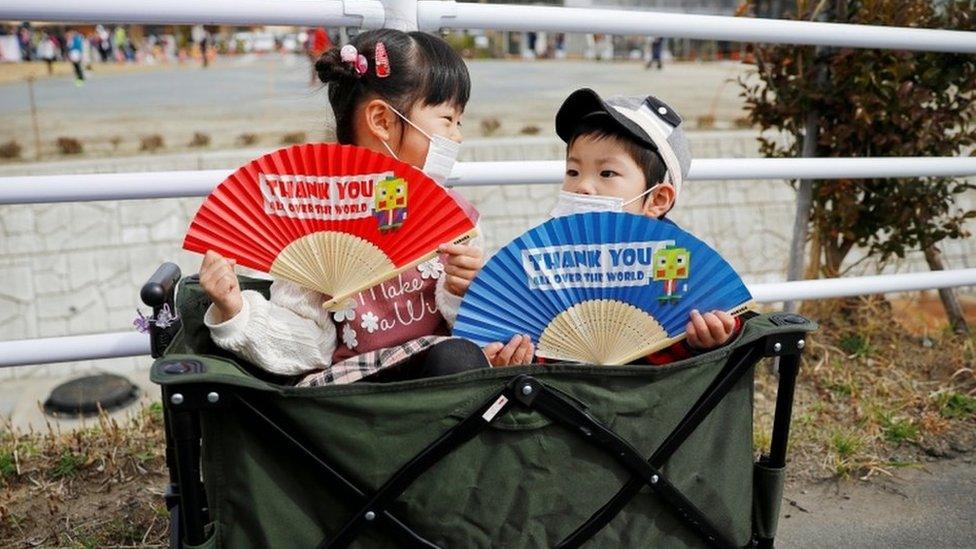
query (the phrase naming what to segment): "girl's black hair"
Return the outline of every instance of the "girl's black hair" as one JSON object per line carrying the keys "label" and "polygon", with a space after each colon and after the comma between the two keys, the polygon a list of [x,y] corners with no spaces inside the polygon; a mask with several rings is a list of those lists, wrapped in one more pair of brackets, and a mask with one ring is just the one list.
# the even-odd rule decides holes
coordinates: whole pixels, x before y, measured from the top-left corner
{"label": "girl's black hair", "polygon": [[[420,31],[408,32],[391,29],[376,29],[357,34],[350,42],[368,61],[368,70],[362,75],[358,74],[352,64],[344,62],[340,59],[340,46],[335,46],[323,54],[314,65],[320,80],[328,86],[328,98],[336,119],[336,135],[338,143],[349,144],[354,142],[354,114],[362,101],[374,93],[381,97],[406,116],[418,100],[424,105],[436,105],[450,103],[463,111],[470,97],[470,77],[464,61],[443,39]],[[377,77],[374,53],[378,42],[383,42],[389,60],[390,74],[385,78]]]}

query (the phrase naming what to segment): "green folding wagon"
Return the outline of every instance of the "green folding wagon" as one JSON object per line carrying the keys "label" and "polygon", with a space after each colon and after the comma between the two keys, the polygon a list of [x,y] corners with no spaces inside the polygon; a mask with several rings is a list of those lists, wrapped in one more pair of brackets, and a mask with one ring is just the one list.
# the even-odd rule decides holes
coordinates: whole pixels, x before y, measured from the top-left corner
{"label": "green folding wagon", "polygon": [[[783,313],[752,316],[732,344],[691,359],[660,367],[553,364],[472,371],[450,376],[393,383],[366,383],[306,388],[291,387],[294,380],[274,378],[215,346],[202,319],[209,302],[195,275],[181,280],[177,266],[164,263],[142,289],[142,299],[157,312],[175,307],[179,321],[150,329],[153,354],[152,380],[162,388],[170,485],[166,497],[172,520],[172,547],[443,547],[565,548],[576,547],[771,547],[776,533],[794,388],[805,337],[816,325],[800,316]],[[759,361],[778,356],[779,382],[770,453],[757,458],[753,445],[753,375]],[[240,277],[241,288],[268,292],[269,281]]]}

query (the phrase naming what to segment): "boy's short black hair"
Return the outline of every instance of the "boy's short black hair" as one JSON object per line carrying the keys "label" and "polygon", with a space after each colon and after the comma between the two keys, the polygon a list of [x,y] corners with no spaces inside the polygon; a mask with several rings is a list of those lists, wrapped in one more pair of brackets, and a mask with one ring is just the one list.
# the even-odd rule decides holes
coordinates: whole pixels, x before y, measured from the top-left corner
{"label": "boy's short black hair", "polygon": [[645,145],[621,129],[606,113],[596,112],[583,117],[575,127],[567,144],[567,153],[577,139],[584,136],[596,139],[614,139],[620,142],[627,153],[642,170],[645,177],[645,190],[649,189],[654,185],[664,181],[667,171],[666,165],[658,152]]}

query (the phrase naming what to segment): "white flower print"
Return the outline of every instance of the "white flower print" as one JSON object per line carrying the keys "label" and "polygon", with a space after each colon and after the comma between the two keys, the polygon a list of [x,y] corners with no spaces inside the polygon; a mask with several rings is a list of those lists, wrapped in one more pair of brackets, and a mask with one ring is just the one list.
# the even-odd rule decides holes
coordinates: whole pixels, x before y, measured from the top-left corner
{"label": "white flower print", "polygon": [[379,327],[379,317],[371,311],[367,311],[361,318],[361,322],[360,326],[365,329],[370,333],[375,332]]}
{"label": "white flower print", "polygon": [[337,310],[333,313],[333,317],[336,322],[351,321],[355,319],[355,309],[356,303],[355,299],[349,299],[343,304],[341,308]]}
{"label": "white flower print", "polygon": [[421,273],[421,278],[426,279],[432,279],[436,280],[440,278],[441,275],[444,271],[444,267],[438,257],[435,257],[427,261],[418,264],[417,268]]}
{"label": "white flower print", "polygon": [[355,330],[348,324],[343,324],[342,335],[343,343],[350,349],[354,349],[358,344],[357,335]]}

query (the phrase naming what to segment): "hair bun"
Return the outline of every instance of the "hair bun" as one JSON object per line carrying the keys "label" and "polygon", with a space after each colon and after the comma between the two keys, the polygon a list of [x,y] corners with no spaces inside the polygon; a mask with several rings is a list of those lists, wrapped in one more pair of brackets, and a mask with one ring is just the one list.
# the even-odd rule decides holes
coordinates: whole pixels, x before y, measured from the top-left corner
{"label": "hair bun", "polygon": [[315,63],[315,69],[319,79],[323,84],[327,84],[349,79],[356,79],[359,75],[356,73],[354,65],[341,61],[340,48],[336,47],[332,47],[318,58]]}

